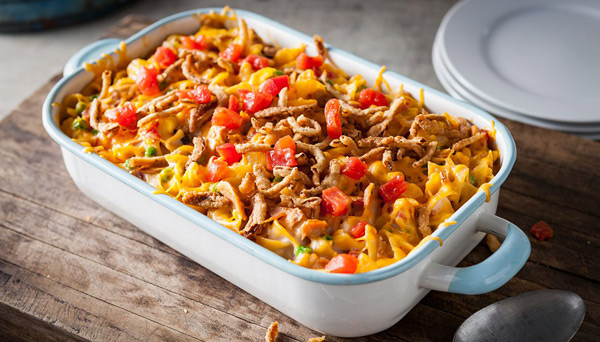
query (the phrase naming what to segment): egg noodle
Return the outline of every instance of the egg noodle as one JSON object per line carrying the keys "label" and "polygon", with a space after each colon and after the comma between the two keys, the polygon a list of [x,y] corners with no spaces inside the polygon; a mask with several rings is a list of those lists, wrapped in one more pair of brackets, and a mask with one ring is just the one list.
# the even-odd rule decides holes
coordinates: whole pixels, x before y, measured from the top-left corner
{"label": "egg noodle", "polygon": [[417,100],[402,89],[392,90],[384,78],[382,69],[372,88],[361,75],[349,76],[330,59],[320,37],[314,36],[319,55],[307,55],[304,44],[294,48],[282,48],[266,43],[228,8],[199,16],[201,27],[194,35],[170,35],[148,58],[128,60],[124,43],[118,51],[118,64],[108,56],[86,68],[97,75],[80,93],[68,95],[59,105],[62,131],[83,146],[86,152],[95,153],[155,187],[157,193],[170,195],[219,223],[298,265],[338,273],[360,273],[384,267],[402,259],[422,242],[437,239],[430,235],[479,190],[489,192],[490,181],[499,167],[499,153],[495,147],[495,131],[493,122],[484,131],[464,118],[430,113],[425,105],[423,91]]}

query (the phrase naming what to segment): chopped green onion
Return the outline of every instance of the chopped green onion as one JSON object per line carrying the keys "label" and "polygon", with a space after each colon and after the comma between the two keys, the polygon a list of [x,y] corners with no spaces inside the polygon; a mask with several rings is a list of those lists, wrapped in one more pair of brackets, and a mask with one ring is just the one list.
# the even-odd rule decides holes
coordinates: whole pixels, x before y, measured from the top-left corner
{"label": "chopped green onion", "polygon": [[87,106],[85,102],[79,101],[77,103],[75,108],[78,115],[79,115],[85,110]]}
{"label": "chopped green onion", "polygon": [[176,89],[170,88],[172,89],[168,89],[166,92],[166,94],[167,94],[175,90]]}
{"label": "chopped green onion", "polygon": [[469,174],[469,183],[474,186],[478,185],[477,184],[477,182],[475,178],[472,174]]}
{"label": "chopped green onion", "polygon": [[163,183],[167,182],[172,178],[173,174],[173,170],[170,168],[166,168],[160,172],[160,182]]}
{"label": "chopped green onion", "polygon": [[295,250],[295,255],[297,256],[300,254],[307,253],[311,253],[312,251],[312,249],[310,247],[306,246],[298,245]]}
{"label": "chopped green onion", "polygon": [[73,122],[72,126],[74,127],[72,128],[78,129],[87,130],[89,126],[87,121],[84,119],[80,117],[77,117]]}
{"label": "chopped green onion", "polygon": [[332,87],[333,85],[333,84],[331,80],[327,79],[327,83],[329,83]]}
{"label": "chopped green onion", "polygon": [[366,85],[362,85],[358,87],[356,91],[357,92],[359,92],[367,88],[367,87]]}
{"label": "chopped green onion", "polygon": [[283,177],[275,177],[273,181],[277,183],[283,180]]}
{"label": "chopped green onion", "polygon": [[95,94],[93,95],[92,95],[88,98],[90,98],[90,101],[92,101],[98,97],[99,95],[100,94]]}
{"label": "chopped green onion", "polygon": [[96,129],[93,129],[92,132],[93,135],[96,135],[100,132]]}
{"label": "chopped green onion", "polygon": [[155,147],[154,146],[150,146],[146,149],[145,156],[148,157],[153,157],[157,155],[157,151]]}
{"label": "chopped green onion", "polygon": [[159,87],[160,91],[164,90],[168,85],[169,84],[165,81],[163,81],[159,83]]}
{"label": "chopped green onion", "polygon": [[218,189],[218,186],[219,182],[215,182],[217,183],[214,183],[209,186],[209,190],[212,192],[215,192],[219,194],[219,195],[223,195],[222,194]]}
{"label": "chopped green onion", "polygon": [[129,163],[130,161],[131,160],[127,159],[124,164],[124,165],[127,170],[131,170],[132,168]]}
{"label": "chopped green onion", "polygon": [[332,241],[332,239],[333,241],[332,236],[328,235],[324,235],[323,238],[324,239],[328,241]]}
{"label": "chopped green onion", "polygon": [[280,70],[276,70],[274,73],[276,74],[274,75],[280,76],[284,75],[284,72]]}

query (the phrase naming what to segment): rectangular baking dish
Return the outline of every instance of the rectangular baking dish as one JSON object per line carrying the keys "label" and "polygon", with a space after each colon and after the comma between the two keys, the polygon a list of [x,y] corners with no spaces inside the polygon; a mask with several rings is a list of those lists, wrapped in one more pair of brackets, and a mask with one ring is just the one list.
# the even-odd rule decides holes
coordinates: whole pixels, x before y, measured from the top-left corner
{"label": "rectangular baking dish", "polygon": [[[516,151],[515,143],[506,127],[495,120],[496,140],[501,156],[501,168],[492,181],[490,200],[486,202],[485,192],[478,192],[447,221],[452,224],[434,231],[433,236],[443,239],[443,245],[432,239],[395,264],[363,274],[333,274],[307,269],[293,264],[255,243],[235,233],[169,196],[153,194],[154,188],[97,155],[83,152],[83,147],[61,132],[58,122],[58,110],[52,103],[61,101],[67,94],[80,91],[94,76],[82,68],[83,62],[95,60],[103,53],[108,53],[116,48],[120,40],[106,39],[88,45],[75,54],[65,66],[64,76],[49,93],[43,106],[43,124],[49,135],[60,145],[66,167],[73,180],[82,192],[106,208],[203,266],[308,327],[326,334],[344,337],[354,337],[377,333],[395,324],[431,290],[468,294],[478,294],[495,290],[513,277],[528,259],[530,248],[528,239],[519,228],[495,215],[500,187],[507,177],[515,161]],[[146,55],[169,35],[174,33],[191,34],[199,30],[198,14],[222,8],[205,8],[180,13],[158,21],[126,40],[129,59]],[[481,110],[389,70],[384,75],[394,89],[404,83],[404,89],[417,98],[422,87],[427,107],[434,113],[448,112],[471,120],[480,127],[490,127],[494,118]],[[311,37],[252,12],[236,10],[238,16],[243,18],[262,37],[283,47],[291,47],[305,42],[309,54],[316,54]],[[371,85],[381,67],[328,45],[331,58],[349,74],[362,74]],[[466,268],[453,267],[481,241],[487,231],[504,239],[503,246],[482,263]],[[113,53],[111,57],[118,61],[118,56]]]}

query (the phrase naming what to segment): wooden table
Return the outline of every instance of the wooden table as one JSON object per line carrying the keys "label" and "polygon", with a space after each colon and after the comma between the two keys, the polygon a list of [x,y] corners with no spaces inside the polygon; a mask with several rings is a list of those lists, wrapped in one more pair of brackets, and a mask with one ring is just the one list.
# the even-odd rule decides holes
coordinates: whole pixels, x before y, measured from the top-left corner
{"label": "wooden table", "polygon": [[[120,340],[127,341],[263,340],[267,328],[272,321],[279,320],[281,332],[279,341],[302,341],[318,335],[166,246],[99,206],[79,192],[70,179],[64,167],[58,146],[48,137],[42,126],[40,109],[46,94],[59,77],[57,76],[39,89],[0,124],[0,340],[21,341],[47,340],[52,341]],[[484,295],[470,296],[432,292],[395,326],[379,334],[358,339],[364,341],[449,341],[458,326],[471,314],[489,304],[523,292],[548,288],[570,290],[584,298],[587,308],[585,320],[575,338],[576,342],[597,340],[600,335],[600,231],[600,143],[553,131],[538,128],[502,119],[514,135],[518,148],[518,158],[512,173],[502,188],[498,214],[523,228],[529,236],[528,228],[540,219],[548,222],[555,230],[554,238],[543,243],[531,237],[532,250],[530,259],[516,277],[496,291]],[[145,26],[148,21],[138,17],[128,17],[110,32],[111,36],[125,37]],[[485,259],[491,252],[481,244],[459,265],[467,266]],[[340,338],[328,337],[327,341],[340,341]]]}

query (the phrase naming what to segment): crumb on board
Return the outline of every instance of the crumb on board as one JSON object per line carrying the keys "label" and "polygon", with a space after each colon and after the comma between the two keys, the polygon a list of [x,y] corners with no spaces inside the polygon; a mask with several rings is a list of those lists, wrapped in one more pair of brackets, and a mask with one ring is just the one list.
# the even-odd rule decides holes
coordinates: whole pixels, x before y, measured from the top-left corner
{"label": "crumb on board", "polygon": [[188,309],[185,309],[183,310],[186,315],[189,311],[188,310]]}
{"label": "crumb on board", "polygon": [[275,342],[278,334],[278,322],[276,321],[274,322],[272,322],[269,327],[266,334],[265,339],[266,342]]}
{"label": "crumb on board", "polygon": [[85,219],[87,222],[91,222],[91,215],[90,217],[89,215],[85,217]]}
{"label": "crumb on board", "polygon": [[544,221],[540,221],[536,223],[531,227],[530,232],[534,237],[541,241],[544,241],[553,237],[554,232],[552,228],[545,222]]}
{"label": "crumb on board", "polygon": [[[266,342],[276,342],[278,334],[278,323],[279,322],[275,321],[270,324],[265,337]],[[314,337],[307,340],[307,342],[324,342],[325,340],[325,336],[321,336],[319,337]]]}
{"label": "crumb on board", "polygon": [[488,247],[492,253],[496,252],[501,245],[497,237],[491,234],[487,234],[486,237],[486,243]]}

